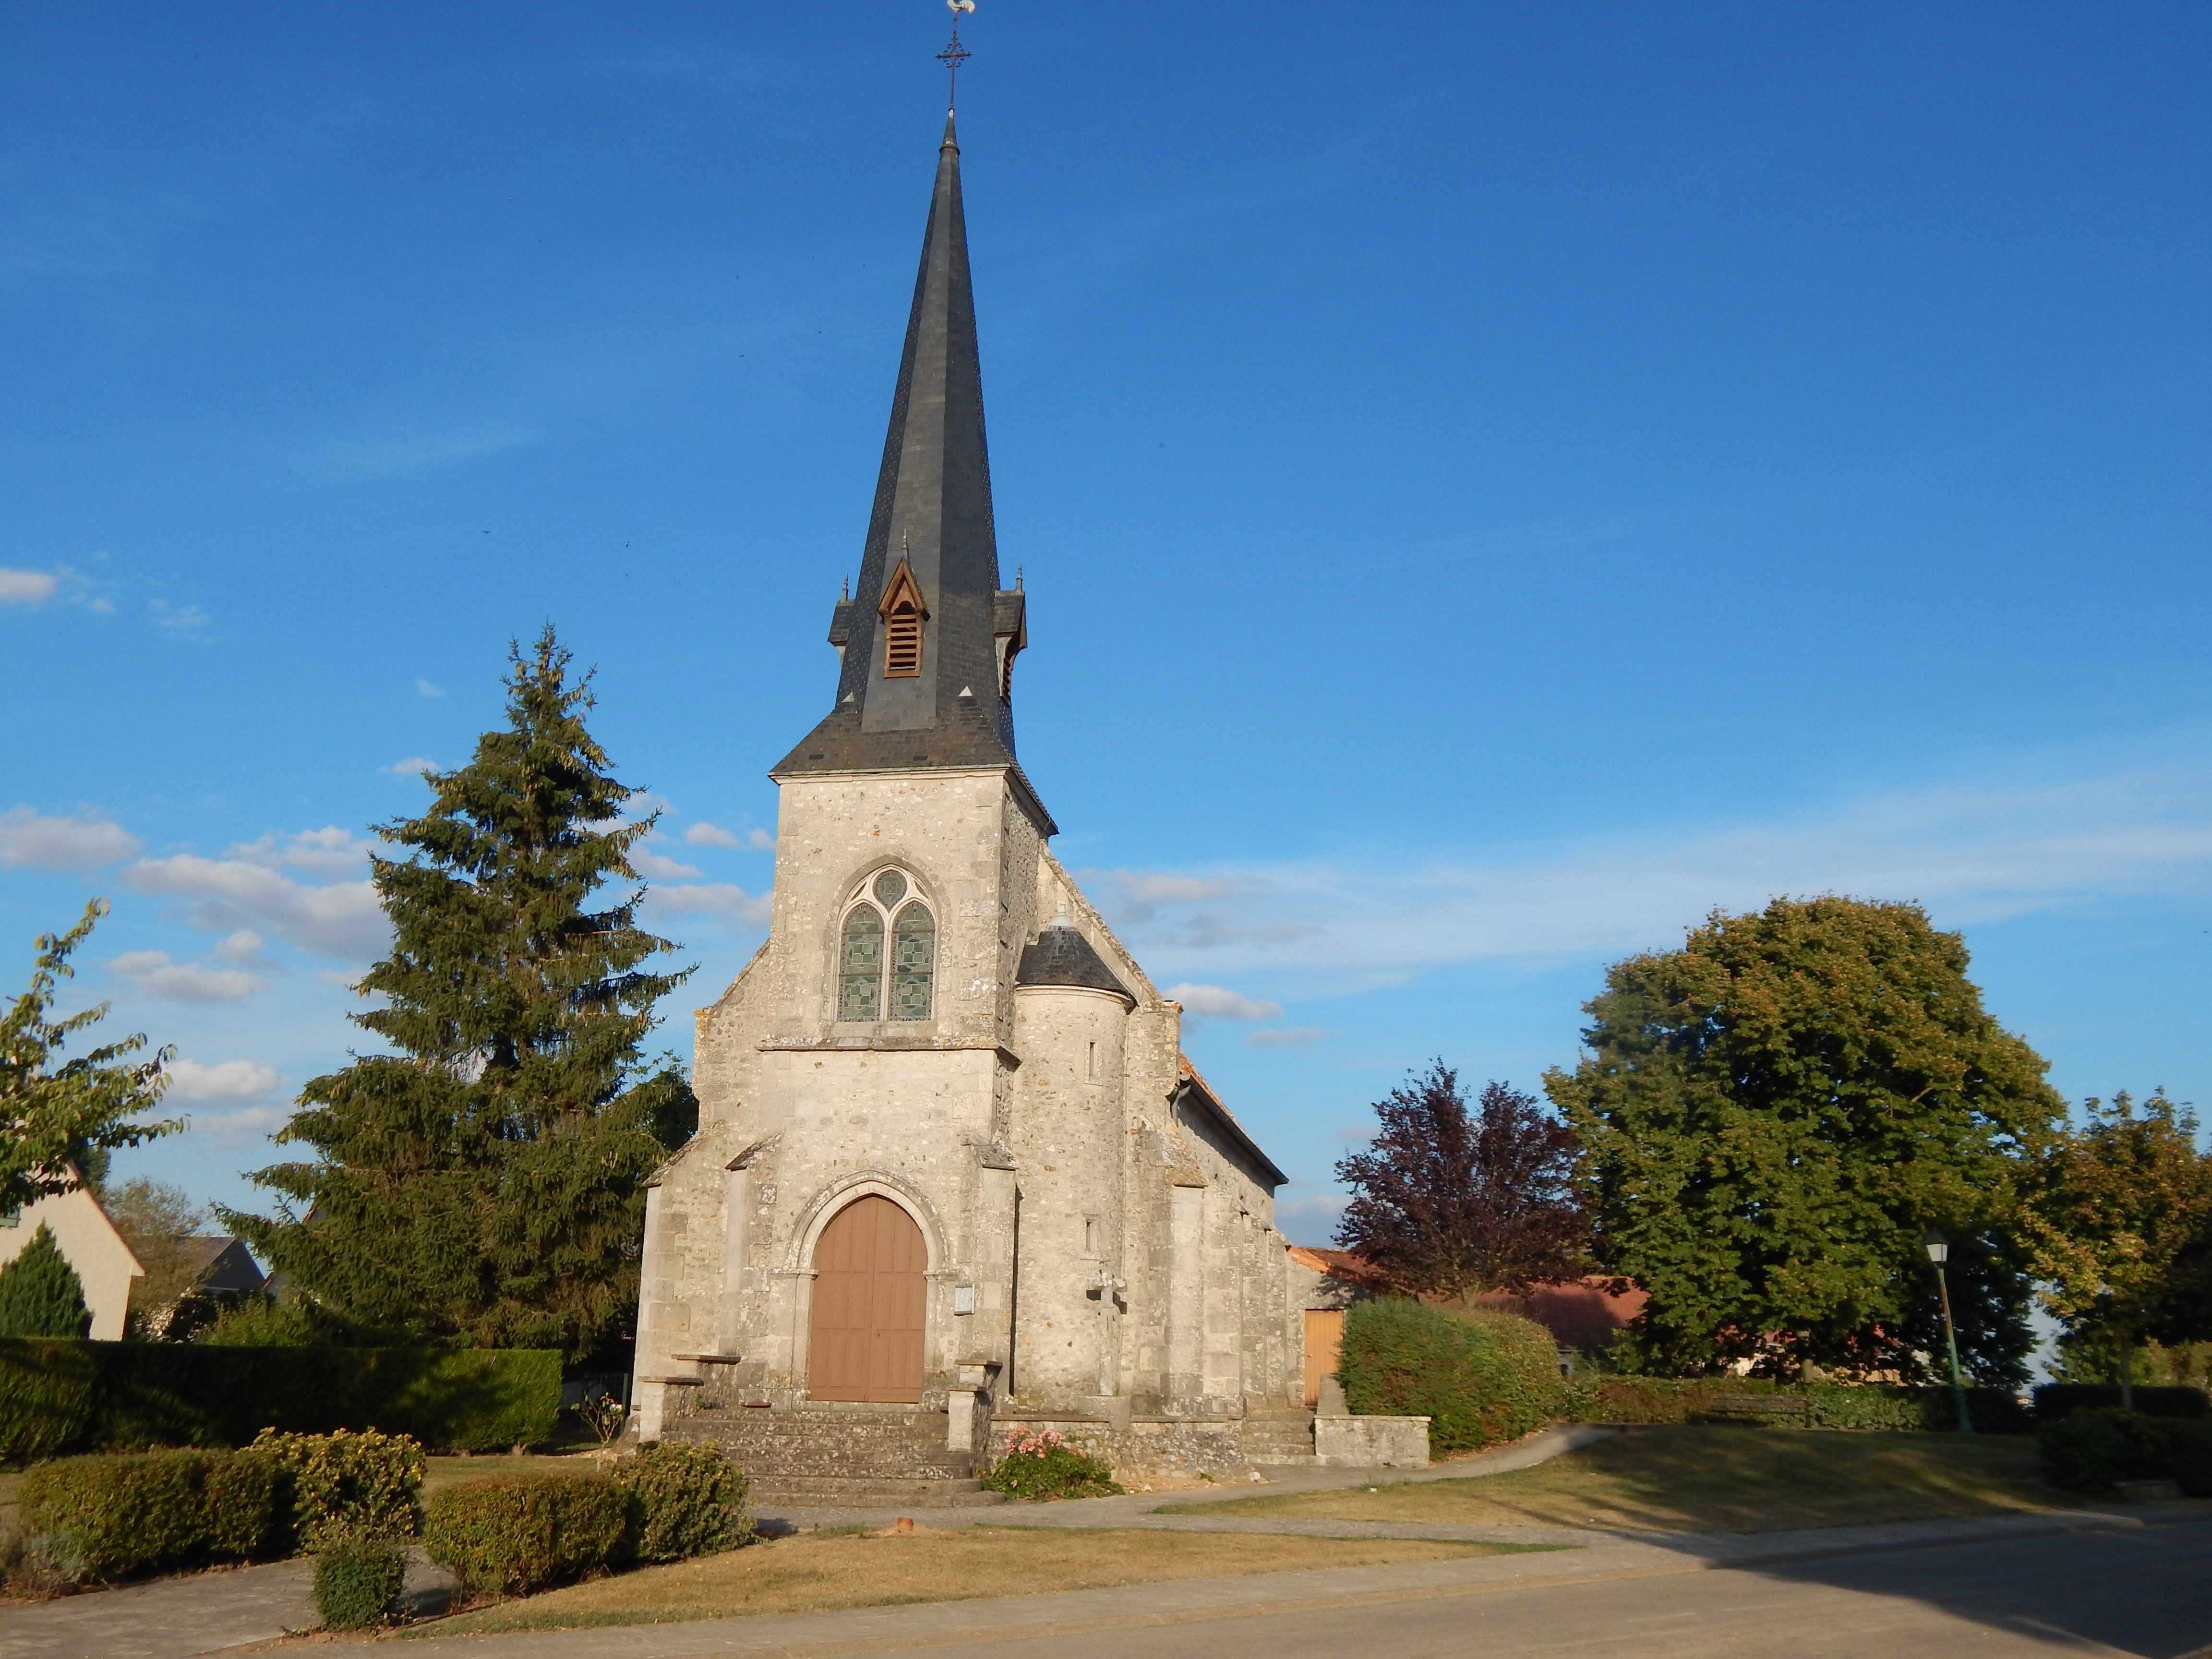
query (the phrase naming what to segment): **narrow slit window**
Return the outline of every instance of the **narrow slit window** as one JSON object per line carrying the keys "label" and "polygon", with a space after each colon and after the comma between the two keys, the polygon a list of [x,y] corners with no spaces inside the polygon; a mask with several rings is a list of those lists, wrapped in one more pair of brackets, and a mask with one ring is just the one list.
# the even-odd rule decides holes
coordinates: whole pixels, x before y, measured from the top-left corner
{"label": "narrow slit window", "polygon": [[873,1020],[879,1018],[883,969],[884,928],[881,916],[872,906],[863,903],[850,912],[842,927],[838,1018],[843,1020]]}
{"label": "narrow slit window", "polygon": [[932,1015],[934,939],[934,919],[924,904],[912,902],[899,912],[893,930],[891,970],[891,1019],[925,1020]]}

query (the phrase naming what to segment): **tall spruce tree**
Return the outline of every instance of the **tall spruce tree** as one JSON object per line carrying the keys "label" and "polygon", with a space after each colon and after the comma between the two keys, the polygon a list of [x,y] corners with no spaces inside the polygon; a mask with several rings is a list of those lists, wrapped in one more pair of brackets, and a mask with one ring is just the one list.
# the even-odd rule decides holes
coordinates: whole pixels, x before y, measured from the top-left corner
{"label": "tall spruce tree", "polygon": [[1942,1328],[1936,1284],[1923,1250],[1923,1229],[1940,1226],[1954,1243],[1951,1284],[1963,1361],[1982,1382],[2014,1382],[2032,1346],[2021,1210],[2063,1109],[2036,1054],[1983,1009],[1960,935],[1936,931],[1918,906],[1829,897],[1776,900],[1759,914],[1715,914],[1678,951],[1637,957],[1612,966],[1584,1036],[1591,1054],[1571,1073],[1548,1073],[1546,1087],[1583,1141],[1603,1265],[1640,1283],[1650,1297],[1632,1331],[1632,1347],[1650,1368],[1696,1373],[1747,1360],[1767,1375],[1793,1375],[1802,1364],[1938,1377]]}
{"label": "tall spruce tree", "polygon": [[91,1319],[81,1279],[61,1250],[49,1227],[41,1222],[29,1243],[0,1272],[0,1337],[82,1338],[88,1334]]}
{"label": "tall spruce tree", "polygon": [[696,1118],[681,1070],[641,1060],[654,1003],[690,972],[647,973],[640,964],[674,946],[635,925],[641,888],[601,910],[585,908],[605,883],[636,881],[628,852],[656,821],[617,822],[633,789],[617,781],[581,717],[592,705],[589,675],[568,683],[569,657],[548,626],[528,654],[511,649],[507,728],[485,733],[467,767],[425,776],[436,798],[424,815],[380,826],[379,835],[412,856],[372,860],[374,879],[393,929],[393,950],[359,984],[385,1005],[353,1018],[401,1052],[365,1056],[308,1084],[280,1142],[305,1143],[319,1158],[260,1170],[254,1181],[282,1195],[277,1216],[222,1215],[301,1291],[355,1323],[434,1341],[590,1352],[635,1304],[646,1179]]}

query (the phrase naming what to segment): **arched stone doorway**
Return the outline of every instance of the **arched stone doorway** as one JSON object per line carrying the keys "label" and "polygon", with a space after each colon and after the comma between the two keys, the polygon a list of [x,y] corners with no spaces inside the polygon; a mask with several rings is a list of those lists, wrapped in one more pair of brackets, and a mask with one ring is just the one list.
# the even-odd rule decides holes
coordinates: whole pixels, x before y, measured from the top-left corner
{"label": "arched stone doorway", "polygon": [[815,1245],[808,1377],[808,1396],[817,1400],[896,1403],[918,1403],[924,1379],[927,1246],[921,1231],[902,1206],[880,1194],[867,1194],[839,1211],[823,1229]]}

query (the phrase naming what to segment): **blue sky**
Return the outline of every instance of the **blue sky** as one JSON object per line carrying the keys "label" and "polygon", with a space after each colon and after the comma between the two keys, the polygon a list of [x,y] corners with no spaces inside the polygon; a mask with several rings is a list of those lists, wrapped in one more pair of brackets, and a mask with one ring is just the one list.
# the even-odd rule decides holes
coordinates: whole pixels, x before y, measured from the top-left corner
{"label": "blue sky", "polygon": [[[1568,1062],[1605,963],[1781,891],[1917,899],[1966,936],[1993,1011],[2039,1047],[2069,1096],[2157,1086],[2212,1100],[2203,1018],[2212,938],[2212,678],[2207,678],[2212,15],[2191,4],[1204,4],[1164,11],[987,0],[969,24],[961,128],[1004,560],[1025,566],[1034,627],[1017,680],[1024,762],[1066,831],[1058,843],[1162,984],[1190,986],[1192,1054],[1288,1170],[1287,1230],[1326,1237],[1330,1168],[1378,1095],[1430,1054],[1526,1086]],[[0,684],[12,762],[0,799],[0,944],[19,985],[33,935],[112,896],[76,992],[179,1049],[191,1133],[121,1162],[234,1202],[298,1084],[344,1059],[350,981],[381,939],[361,862],[370,826],[423,800],[409,763],[458,763],[496,713],[505,641],[550,620],[599,677],[597,727],[623,776],[665,804],[651,912],[700,970],[667,1010],[670,1043],[757,944],[775,801],[763,772],[828,706],[830,602],[857,562],[934,158],[945,9],[929,2],[315,8],[242,2],[221,8],[13,6],[0,32]]]}

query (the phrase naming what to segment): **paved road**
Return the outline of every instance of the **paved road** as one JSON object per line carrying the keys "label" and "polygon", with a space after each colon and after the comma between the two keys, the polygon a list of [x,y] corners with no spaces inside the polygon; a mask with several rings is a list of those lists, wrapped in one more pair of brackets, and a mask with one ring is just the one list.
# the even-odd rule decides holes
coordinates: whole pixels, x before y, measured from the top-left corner
{"label": "paved road", "polygon": [[2212,1528],[2197,1524],[1868,1555],[1760,1570],[1737,1569],[1533,1587],[1472,1595],[1034,1640],[933,1647],[935,1659],[1220,1659],[1224,1652],[1264,1653],[1267,1659],[1334,1659],[1384,1654],[1399,1659],[2006,1659],[2095,1655],[2177,1659],[2212,1650]]}

